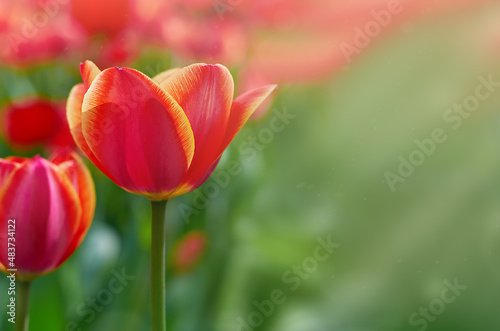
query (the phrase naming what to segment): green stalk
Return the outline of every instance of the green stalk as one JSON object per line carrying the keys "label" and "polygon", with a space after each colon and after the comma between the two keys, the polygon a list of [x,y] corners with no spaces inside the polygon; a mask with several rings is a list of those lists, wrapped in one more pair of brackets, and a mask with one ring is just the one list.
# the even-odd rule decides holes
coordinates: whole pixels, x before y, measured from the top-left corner
{"label": "green stalk", "polygon": [[29,302],[31,282],[17,281],[17,310],[15,328],[16,331],[29,331]]}
{"label": "green stalk", "polygon": [[152,327],[152,331],[166,331],[166,289],[165,285],[167,256],[166,255],[166,227],[165,212],[167,203],[167,199],[162,201],[151,201],[152,213],[152,236],[151,259],[151,297]]}

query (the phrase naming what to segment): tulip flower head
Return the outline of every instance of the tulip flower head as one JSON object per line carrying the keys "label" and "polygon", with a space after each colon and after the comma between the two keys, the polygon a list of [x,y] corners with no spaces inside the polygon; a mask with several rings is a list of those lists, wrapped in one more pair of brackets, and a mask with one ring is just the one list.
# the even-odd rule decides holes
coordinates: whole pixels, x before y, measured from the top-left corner
{"label": "tulip flower head", "polygon": [[[49,160],[36,156],[31,159],[11,157],[0,160],[0,270],[17,269],[16,277],[20,280],[30,281],[39,276],[52,272],[64,263],[80,245],[92,222],[95,206],[95,193],[93,181],[87,168],[75,153],[61,153],[55,155]],[[7,247],[9,242],[15,244],[15,261],[9,260]],[[7,230],[10,223],[16,228],[10,236]]]}
{"label": "tulip flower head", "polygon": [[101,72],[92,62],[88,61],[81,65],[82,82],[73,88],[68,99],[67,116],[73,138],[85,155],[105,174],[118,185],[127,191],[145,196],[153,201],[165,200],[194,190],[204,182],[214,170],[223,152],[258,106],[269,96],[276,86],[268,85],[251,90],[233,100],[234,86],[233,80],[227,68],[221,65],[194,64],[181,69],[171,69],[151,79],[140,72],[130,68],[109,68]]}

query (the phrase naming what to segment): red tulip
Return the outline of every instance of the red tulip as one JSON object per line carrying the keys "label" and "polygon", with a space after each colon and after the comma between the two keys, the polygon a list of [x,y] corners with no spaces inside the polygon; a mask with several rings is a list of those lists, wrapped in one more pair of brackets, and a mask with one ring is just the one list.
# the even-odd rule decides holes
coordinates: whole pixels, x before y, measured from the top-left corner
{"label": "red tulip", "polygon": [[134,69],[113,67],[101,72],[92,62],[88,61],[80,67],[84,84],[75,85],[70,94],[67,107],[68,120],[74,140],[86,156],[104,173],[118,185],[128,191],[145,196],[154,201],[165,200],[192,191],[201,185],[214,170],[221,155],[254,111],[277,86],[273,85],[264,86],[250,91],[233,100],[233,80],[227,68],[221,65],[196,64],[180,69],[169,70],[151,79]]}
{"label": "red tulip", "polygon": [[3,111],[1,117],[2,123],[1,130],[5,138],[10,145],[18,149],[24,150],[39,146],[43,146],[50,149],[65,148],[73,148],[75,144],[70,134],[68,124],[64,112],[64,106],[55,102],[41,98],[23,100],[7,106]]}
{"label": "red tulip", "polygon": [[[17,269],[17,280],[30,281],[39,276],[52,272],[67,260],[81,243],[91,224],[93,218],[95,206],[95,194],[93,181],[88,170],[78,156],[74,153],[60,153],[47,160],[37,156],[31,159],[12,157],[0,160],[0,270],[5,271],[13,268]],[[7,233],[8,225],[8,220],[15,220],[15,243]],[[15,260],[10,262],[7,247],[9,242],[13,242],[15,246]]]}

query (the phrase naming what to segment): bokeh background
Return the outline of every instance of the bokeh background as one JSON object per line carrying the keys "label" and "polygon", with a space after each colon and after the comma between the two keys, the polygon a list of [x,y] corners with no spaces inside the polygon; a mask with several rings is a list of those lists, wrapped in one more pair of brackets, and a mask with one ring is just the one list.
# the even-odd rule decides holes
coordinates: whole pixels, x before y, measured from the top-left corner
{"label": "bokeh background", "polygon": [[[348,60],[340,45],[354,45],[358,31],[374,20],[373,11],[387,10],[391,1],[366,0],[178,1],[0,0],[0,60],[1,156],[48,154],[56,148],[74,147],[65,132],[64,101],[73,85],[80,82],[78,63],[89,58],[103,68],[116,65],[136,68],[151,76],[167,69],[199,61],[224,63],[235,76],[237,94],[265,83],[279,83],[279,89],[272,101],[262,107],[231,144],[213,176],[199,190],[171,200],[168,205],[170,256],[168,299],[169,330],[181,331],[287,331],[496,330],[500,329],[500,87],[493,84],[488,97],[471,112],[465,112],[458,128],[449,119],[451,109],[473,95],[483,79],[500,82],[500,3],[496,1],[401,0],[401,10]],[[133,331],[149,329],[149,273],[150,213],[148,200],[123,192],[88,161],[96,186],[97,208],[93,224],[81,247],[58,271],[33,282],[30,331],[109,330]],[[407,176],[398,174],[400,163],[418,149],[415,140],[428,140],[435,129],[442,129],[447,138]],[[271,300],[276,290],[283,294],[268,316],[258,317],[256,304]],[[123,289],[109,299],[102,296],[111,281],[124,272]],[[336,243],[325,262],[313,258],[322,240]],[[7,278],[0,277],[0,307],[7,305]],[[2,307],[0,330],[13,330]],[[391,191],[387,172],[402,176]],[[294,266],[303,266],[302,274],[293,276]],[[445,289],[458,282],[459,292]],[[39,101],[50,104],[40,111]],[[277,120],[284,124],[276,131]]]}

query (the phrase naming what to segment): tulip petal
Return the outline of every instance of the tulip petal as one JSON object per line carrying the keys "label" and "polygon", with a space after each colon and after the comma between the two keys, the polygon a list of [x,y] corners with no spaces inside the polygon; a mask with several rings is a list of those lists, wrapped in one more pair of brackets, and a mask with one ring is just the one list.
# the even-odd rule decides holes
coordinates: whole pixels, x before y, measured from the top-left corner
{"label": "tulip petal", "polygon": [[187,118],[182,109],[172,97],[166,93],[153,81],[138,71],[128,68],[110,68],[102,72],[94,81],[84,97],[82,117],[82,134],[93,153],[119,186],[129,191],[146,196],[153,200],[160,200],[178,186],[192,161],[194,152],[194,141],[193,132]]}
{"label": "tulip petal", "polygon": [[221,147],[220,153],[222,154],[227,147],[253,113],[265,100],[277,87],[277,85],[267,85],[252,90],[241,95],[234,100],[231,109],[231,113],[224,140]]}
{"label": "tulip petal", "polygon": [[152,78],[152,80],[156,82],[157,84],[161,84],[162,83],[171,77],[181,69],[179,68],[173,68],[160,73]]}
{"label": "tulip petal", "polygon": [[203,178],[198,181],[198,183],[196,183],[192,189],[193,190],[197,189],[200,186],[210,177],[215,170],[218,165],[220,161],[221,157],[218,157],[210,167],[206,173],[205,173]]}
{"label": "tulip petal", "polygon": [[68,177],[78,195],[82,209],[82,216],[73,239],[65,254],[60,262],[61,263],[71,256],[76,249],[81,243],[91,225],[96,205],[96,200],[94,184],[89,171],[76,153],[64,153],[64,152],[52,156],[51,162],[57,165],[60,172]]}
{"label": "tulip petal", "polygon": [[19,164],[21,164],[28,160],[27,158],[18,156],[10,156],[4,159],[5,160]]}
{"label": "tulip petal", "polygon": [[114,180],[112,176],[95,156],[85,140],[82,133],[81,117],[82,115],[82,106],[84,97],[86,90],[83,84],[76,84],[70,92],[67,102],[67,118],[71,133],[76,144],[87,158],[103,172],[107,176],[112,180]]}
{"label": "tulip petal", "polygon": [[84,82],[85,90],[86,91],[90,86],[94,80],[101,71],[92,61],[87,60],[83,63],[80,64],[80,70],[83,82]]}
{"label": "tulip petal", "polygon": [[196,146],[192,164],[182,183],[182,187],[193,187],[203,178],[210,167],[220,155],[220,147],[224,140],[229,118],[234,89],[233,79],[228,69],[221,65],[194,64],[180,70],[169,79],[159,85],[176,100],[185,112],[193,129]]}
{"label": "tulip petal", "polygon": [[0,187],[3,187],[4,184],[13,171],[20,167],[20,165],[16,162],[4,159],[0,159]]}
{"label": "tulip petal", "polygon": [[221,158],[220,156],[210,167],[203,177],[196,183],[194,184],[185,184],[180,186],[167,198],[171,199],[171,198],[185,194],[195,190],[203,184],[212,174],[215,170]]}
{"label": "tulip petal", "polygon": [[[30,280],[30,274],[41,275],[52,271],[58,267],[76,230],[76,222],[70,221],[80,219],[82,213],[77,194],[67,178],[58,173],[56,166],[38,156],[25,162],[16,170],[11,175],[0,193],[0,226],[6,230],[8,219],[16,219],[16,268],[21,271],[17,277],[22,280]],[[0,250],[0,261],[3,265],[7,265],[7,250]],[[0,232],[0,242],[6,242],[6,232]]]}

